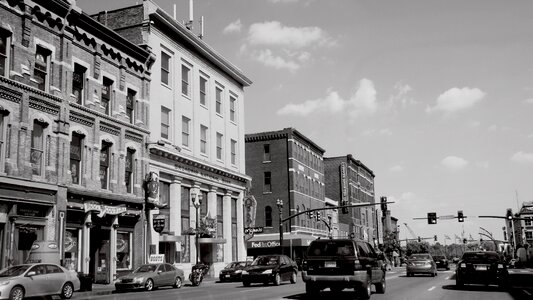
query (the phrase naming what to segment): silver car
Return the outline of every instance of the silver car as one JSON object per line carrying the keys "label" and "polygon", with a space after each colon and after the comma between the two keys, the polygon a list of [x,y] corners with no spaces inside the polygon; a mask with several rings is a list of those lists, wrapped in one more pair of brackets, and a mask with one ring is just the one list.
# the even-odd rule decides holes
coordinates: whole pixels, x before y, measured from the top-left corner
{"label": "silver car", "polygon": [[163,263],[159,264],[146,264],[139,267],[130,274],[118,278],[115,282],[116,291],[130,289],[143,289],[150,291],[157,287],[164,286],[172,286],[175,288],[181,288],[184,278],[184,274],[183,270],[179,269],[168,263]]}
{"label": "silver car", "polygon": [[80,282],[76,272],[68,270],[56,264],[51,264],[39,263],[37,264],[26,264],[9,267],[0,271],[0,299],[21,300],[26,297],[58,295],[63,299],[70,299],[74,291],[80,289]]}

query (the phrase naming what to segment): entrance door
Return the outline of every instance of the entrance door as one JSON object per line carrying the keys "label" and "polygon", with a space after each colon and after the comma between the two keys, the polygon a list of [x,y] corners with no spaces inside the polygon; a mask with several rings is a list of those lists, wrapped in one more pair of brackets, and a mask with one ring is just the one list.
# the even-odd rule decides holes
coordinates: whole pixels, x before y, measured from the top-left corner
{"label": "entrance door", "polygon": [[213,264],[214,260],[213,255],[214,255],[213,250],[213,244],[202,243],[201,245],[200,243],[200,262],[210,266],[208,276],[212,276],[212,271],[211,267]]}
{"label": "entrance door", "polygon": [[90,244],[91,259],[90,268],[90,273],[94,275],[94,283],[110,283],[110,243],[109,239],[110,235],[110,230],[93,228],[91,231]]}

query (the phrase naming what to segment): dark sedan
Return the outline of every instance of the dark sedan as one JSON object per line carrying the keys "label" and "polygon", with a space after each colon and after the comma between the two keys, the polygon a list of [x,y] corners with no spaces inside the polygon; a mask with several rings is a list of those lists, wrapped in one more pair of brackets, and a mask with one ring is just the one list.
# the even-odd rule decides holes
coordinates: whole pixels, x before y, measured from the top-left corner
{"label": "dark sedan", "polygon": [[465,284],[482,284],[486,285],[493,284],[503,286],[507,276],[507,270],[502,257],[497,252],[491,251],[470,251],[463,254],[462,259],[458,262],[456,270],[456,285],[461,287]]}
{"label": "dark sedan", "polygon": [[221,270],[219,274],[219,278],[221,282],[228,281],[241,280],[241,275],[244,268],[250,265],[251,262],[241,261],[239,262],[232,262],[228,264],[225,268]]}
{"label": "dark sedan", "polygon": [[433,260],[435,261],[437,269],[438,268],[442,268],[448,270],[450,270],[449,263],[448,259],[444,256],[440,256],[436,255],[438,256],[433,256]]}
{"label": "dark sedan", "polygon": [[181,288],[184,277],[184,273],[183,270],[177,268],[172,265],[165,263],[160,264],[147,264],[139,266],[137,269],[130,274],[118,278],[115,282],[115,286],[116,290],[137,289],[144,289],[148,291],[152,291],[155,288],[162,286],[172,286],[175,288]]}
{"label": "dark sedan", "polygon": [[297,278],[297,264],[285,255],[263,255],[257,257],[251,264],[242,271],[242,281],[244,286],[250,286],[251,283],[262,283],[266,285],[271,282],[275,285],[280,285],[282,281],[289,281],[294,284]]}

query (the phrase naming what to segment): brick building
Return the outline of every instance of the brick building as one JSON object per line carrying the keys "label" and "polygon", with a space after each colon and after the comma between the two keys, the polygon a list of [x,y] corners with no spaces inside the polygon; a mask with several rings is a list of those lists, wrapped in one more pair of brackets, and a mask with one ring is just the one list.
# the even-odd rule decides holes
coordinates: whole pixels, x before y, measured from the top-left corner
{"label": "brick building", "polygon": [[[250,191],[257,201],[255,226],[264,227],[264,234],[257,234],[247,242],[248,255],[254,256],[262,254],[279,252],[279,212],[277,204],[277,199],[283,200],[282,215],[286,217],[297,212],[315,208],[321,208],[326,206],[324,177],[324,168],[323,155],[326,151],[294,128],[286,128],[282,130],[257,133],[246,135],[246,173],[252,177],[252,186]],[[284,234],[283,251],[298,261],[302,256],[310,242],[318,237],[326,237],[328,233],[327,227],[324,222],[306,215],[302,215],[286,222],[283,227]],[[322,212],[320,216],[327,220],[327,213]]]}
{"label": "brick building", "polygon": [[[143,1],[142,4],[99,13],[92,16],[132,42],[148,46],[157,57],[153,68],[151,85],[150,136],[150,172],[159,180],[159,195],[157,199],[161,208],[151,212],[150,224],[155,219],[164,219],[165,227],[160,235],[152,230],[150,241],[150,253],[165,254],[165,260],[178,266],[188,273],[197,260],[211,265],[210,274],[214,275],[230,261],[243,260],[246,256],[243,237],[243,204],[244,192],[250,178],[245,174],[244,151],[244,88],[251,85],[251,81],[237,68],[208,45],[192,30],[166,13],[152,1]],[[210,231],[197,240],[187,233],[195,232],[197,225]]]}
{"label": "brick building", "polygon": [[[352,205],[363,202],[375,203],[374,188],[374,173],[360,161],[355,159],[351,154],[345,156],[331,157],[324,158],[324,162],[326,178],[326,197],[336,201],[339,201],[340,205]],[[342,209],[338,214],[339,223],[338,225],[339,235],[344,236],[348,236],[352,233],[358,238],[363,239],[372,243],[377,243],[378,235],[378,212],[375,206],[369,206],[360,208],[350,208]]]}
{"label": "brick building", "polygon": [[143,262],[145,241],[143,175],[147,170],[145,142],[148,138],[148,106],[149,68],[153,60],[149,52],[124,39],[77,8],[74,1],[54,0],[16,1],[0,1],[0,199],[0,227],[2,267],[10,264],[23,263],[27,258],[30,247],[35,240],[52,240],[57,242],[62,264],[70,269],[94,275],[97,282],[109,282],[121,271],[127,272]]}

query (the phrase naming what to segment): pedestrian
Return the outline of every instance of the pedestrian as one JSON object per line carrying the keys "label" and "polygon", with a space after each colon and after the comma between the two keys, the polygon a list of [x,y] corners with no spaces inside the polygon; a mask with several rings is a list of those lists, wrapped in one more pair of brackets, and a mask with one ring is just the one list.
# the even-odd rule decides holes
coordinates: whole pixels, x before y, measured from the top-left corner
{"label": "pedestrian", "polygon": [[517,250],[516,255],[517,259],[515,265],[518,268],[522,268],[526,266],[527,262],[527,252],[526,248],[522,245],[519,245]]}

